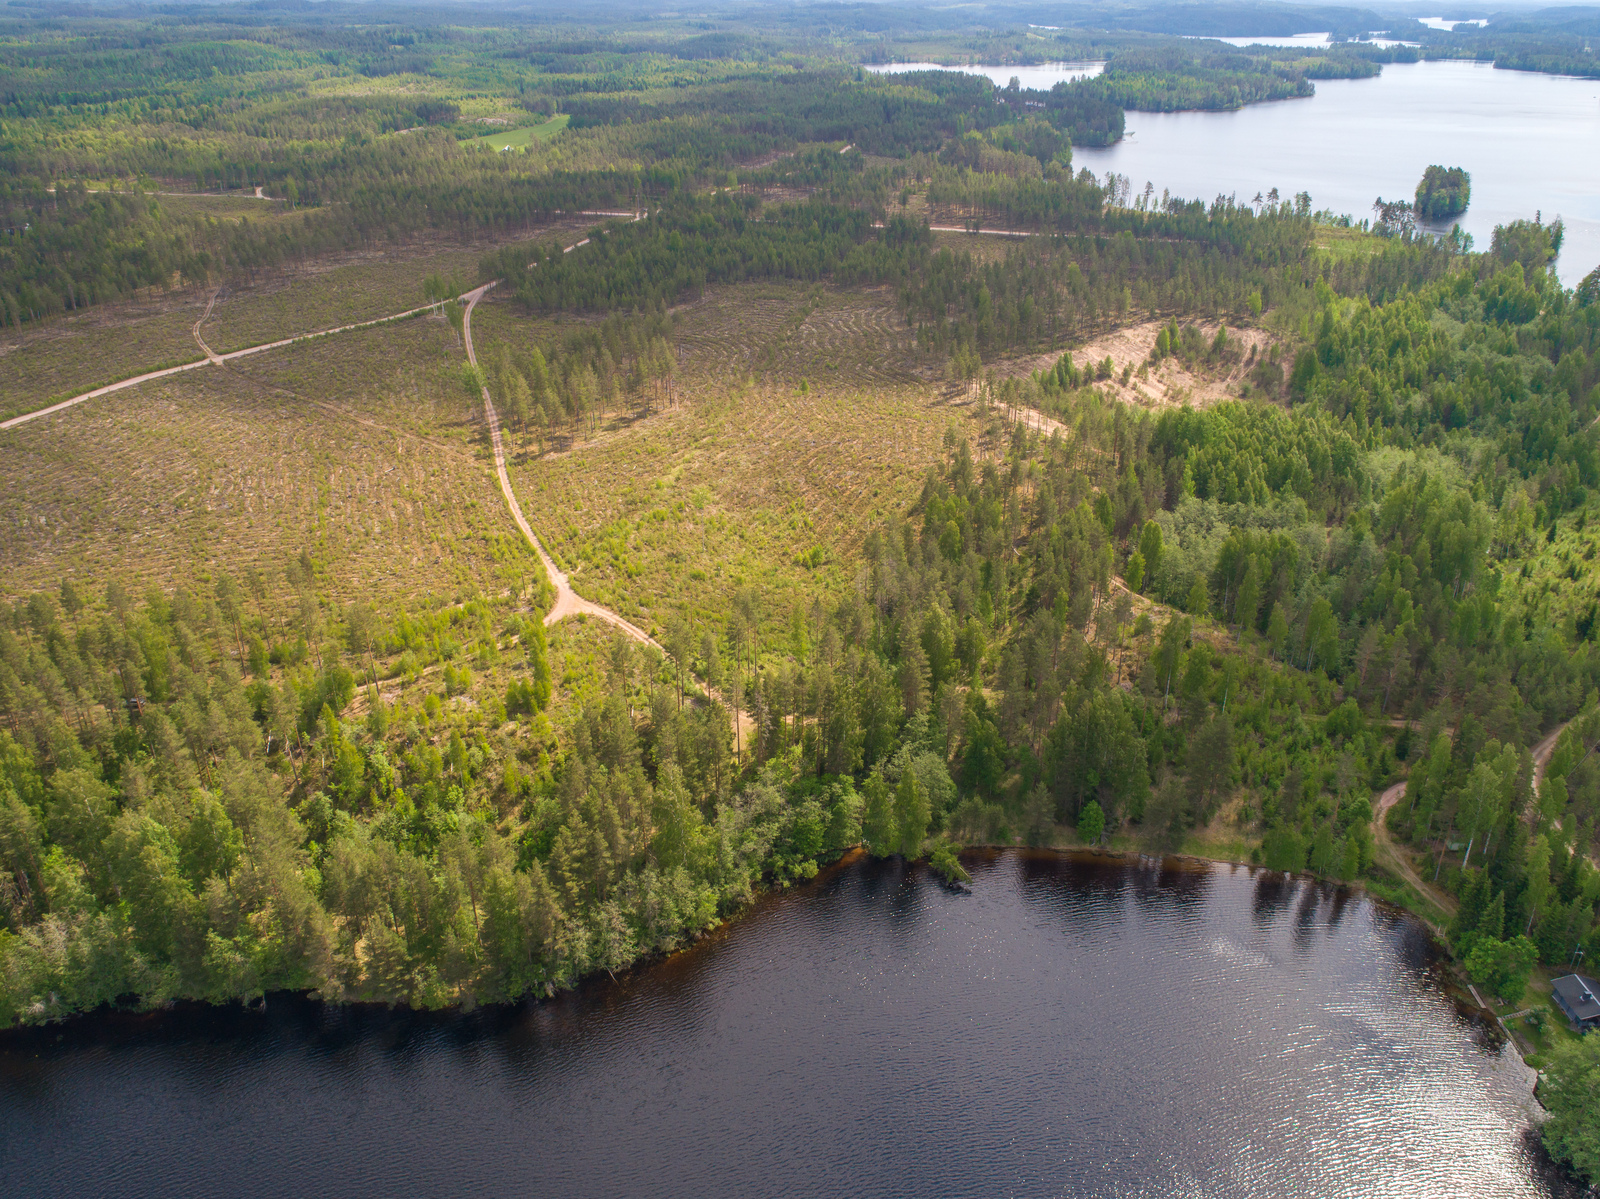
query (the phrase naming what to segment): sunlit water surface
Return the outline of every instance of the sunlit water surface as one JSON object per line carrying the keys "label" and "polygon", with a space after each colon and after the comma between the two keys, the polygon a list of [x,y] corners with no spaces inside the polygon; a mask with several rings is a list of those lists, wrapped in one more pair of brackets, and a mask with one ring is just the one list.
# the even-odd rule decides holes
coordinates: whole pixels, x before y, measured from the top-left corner
{"label": "sunlit water surface", "polygon": [[1074,166],[1128,175],[1137,191],[1150,181],[1158,197],[1164,188],[1179,196],[1206,200],[1229,194],[1244,202],[1275,187],[1285,196],[1308,191],[1315,207],[1369,219],[1375,199],[1410,200],[1427,165],[1461,166],[1471,173],[1472,201],[1459,223],[1487,250],[1494,226],[1519,218],[1562,216],[1568,233],[1557,269],[1570,287],[1600,263],[1600,80],[1493,69],[1489,64],[1453,61],[1385,65],[1379,77],[1363,80],[1318,80],[1314,97],[1250,105],[1234,112],[1127,113],[1125,140],[1105,149],[1074,148]]}
{"label": "sunlit water surface", "polygon": [[771,899],[691,951],[547,1004],[454,1016],[352,1011],[274,995],[263,1013],[191,1008],[153,1016],[98,1016],[61,1028],[0,1038],[0,1173],[6,1196],[320,1195],[801,1196],[1546,1196],[1564,1192],[1542,1164],[1530,1126],[1532,1073],[1460,1013],[1435,982],[1431,944],[1414,920],[1342,891],[1243,869],[1011,853],[974,863],[971,893],[954,893],[916,870],[853,859],[810,885]]}
{"label": "sunlit water surface", "polygon": [[[1487,64],[1454,61],[1386,65],[1373,80],[1319,80],[1311,98],[1249,105],[1234,112],[1126,113],[1127,137],[1110,148],[1075,147],[1074,166],[1127,175],[1137,191],[1147,182],[1182,198],[1205,200],[1228,194],[1245,202],[1276,187],[1286,197],[1305,190],[1316,208],[1369,219],[1376,198],[1410,200],[1427,165],[1464,166],[1472,175],[1472,202],[1459,223],[1487,250],[1494,226],[1519,218],[1562,216],[1568,233],[1557,271],[1569,287],[1600,264],[1600,80],[1498,70]],[[1016,74],[1025,88],[1047,90],[1060,80],[1097,76],[1104,62],[1034,66],[978,65],[950,69],[985,75],[1002,87]],[[1283,38],[1223,38],[1232,44],[1306,45],[1325,40],[1325,33]],[[880,72],[939,69],[935,63],[910,63],[868,68]]]}
{"label": "sunlit water surface", "polygon": [[953,70],[961,73],[986,76],[999,87],[1007,87],[1012,77],[1018,78],[1021,88],[1048,92],[1058,82],[1094,77],[1102,73],[1105,65],[1104,61],[1074,61],[1029,65],[975,65],[948,67],[929,62],[899,63],[867,66],[868,71],[883,74],[898,74],[914,71]]}

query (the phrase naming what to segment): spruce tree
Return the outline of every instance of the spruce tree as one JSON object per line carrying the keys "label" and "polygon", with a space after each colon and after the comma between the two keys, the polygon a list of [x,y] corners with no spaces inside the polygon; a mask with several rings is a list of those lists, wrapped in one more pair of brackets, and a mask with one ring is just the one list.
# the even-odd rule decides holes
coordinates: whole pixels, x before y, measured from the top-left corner
{"label": "spruce tree", "polygon": [[889,787],[878,771],[874,771],[863,784],[864,804],[862,823],[862,837],[874,856],[885,857],[895,852],[895,833],[896,825],[894,807]]}
{"label": "spruce tree", "polygon": [[908,766],[904,771],[895,795],[894,813],[899,850],[908,860],[920,856],[922,844],[926,836],[930,817],[928,799],[917,779],[915,771]]}

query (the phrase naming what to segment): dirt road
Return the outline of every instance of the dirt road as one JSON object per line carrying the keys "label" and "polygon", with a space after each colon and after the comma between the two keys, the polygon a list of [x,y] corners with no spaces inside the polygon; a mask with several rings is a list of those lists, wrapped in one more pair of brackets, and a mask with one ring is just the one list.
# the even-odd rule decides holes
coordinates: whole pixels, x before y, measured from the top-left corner
{"label": "dirt road", "polygon": [[210,362],[220,365],[222,361],[218,356],[204,340],[200,331],[202,326],[210,317],[221,290],[220,286],[213,294],[206,307],[205,311],[192,328],[192,334],[197,344]]}
{"label": "dirt road", "polygon": [[1533,786],[1536,793],[1542,783],[1548,764],[1560,736],[1565,730],[1570,722],[1566,722],[1559,726],[1536,745],[1532,752],[1534,764]]}
{"label": "dirt road", "polygon": [[0,423],[0,430],[9,429],[65,410],[87,401],[147,382],[209,365],[222,365],[233,360],[309,340],[404,319],[434,310],[436,305],[428,305],[387,316],[295,336],[220,354],[211,350],[201,338],[200,327],[209,316],[216,299],[214,294],[205,313],[192,329],[195,340],[207,356],[191,362],[147,373],[106,385],[42,409],[16,416]]}
{"label": "dirt road", "polygon": [[1458,905],[1454,898],[1436,888],[1419,875],[1404,852],[1392,841],[1385,820],[1388,811],[1406,794],[1407,784],[1403,781],[1388,788],[1380,796],[1374,822],[1374,831],[1376,855],[1379,861],[1401,877],[1419,893],[1428,899],[1448,915],[1454,915]]}
{"label": "dirt road", "polygon": [[[1402,781],[1386,789],[1379,798],[1374,827],[1377,855],[1382,862],[1402,877],[1415,889],[1452,916],[1458,906],[1453,898],[1422,879],[1412,866],[1407,855],[1391,840],[1385,819],[1387,812],[1407,793],[1407,783]],[[1536,745],[1532,752],[1534,763],[1533,785],[1536,793],[1542,783],[1547,766],[1561,734],[1568,726],[1563,722]]]}
{"label": "dirt road", "polygon": [[[515,522],[539,557],[556,591],[556,600],[543,622],[548,626],[569,616],[588,615],[617,628],[636,641],[662,648],[649,634],[619,615],[578,595],[571,586],[567,575],[557,567],[530,526],[510,484],[497,414],[487,387],[483,385],[482,392],[486,420],[490,433],[495,466],[501,489]],[[475,368],[477,364],[471,333],[471,320],[474,306],[495,283],[489,283],[466,294],[467,304],[463,320],[463,338],[468,359]]]}

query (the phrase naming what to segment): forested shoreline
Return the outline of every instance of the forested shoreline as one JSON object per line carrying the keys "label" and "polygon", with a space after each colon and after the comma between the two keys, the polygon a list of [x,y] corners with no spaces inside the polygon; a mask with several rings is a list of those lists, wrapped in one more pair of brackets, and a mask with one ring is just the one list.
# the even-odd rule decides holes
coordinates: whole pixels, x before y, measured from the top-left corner
{"label": "forested shoreline", "polygon": [[[776,643],[748,597],[735,597],[726,629],[668,629],[666,662],[616,641],[605,684],[557,735],[542,714],[551,693],[539,607],[488,596],[426,615],[332,608],[318,594],[314,559],[288,563],[293,606],[261,577],[132,601],[113,579],[100,595],[71,582],[17,604],[0,648],[7,714],[7,1021],[45,1019],[123,995],[230,997],[284,986],[423,1004],[507,999],[681,943],[747,900],[755,886],[805,876],[853,843],[917,856],[934,832],[962,842],[1045,841],[1063,823],[1094,841],[1121,828],[1169,846],[1245,789],[1238,822],[1264,830],[1256,861],[1358,879],[1372,866],[1370,793],[1425,756],[1432,781],[1403,827],[1426,839],[1437,822],[1487,835],[1506,910],[1530,926],[1545,918],[1523,861],[1536,832],[1552,877],[1577,879],[1544,948],[1551,958],[1592,922],[1595,880],[1570,838],[1592,825],[1598,780],[1586,759],[1565,782],[1568,808],[1529,815],[1526,782],[1497,808],[1477,797],[1471,766],[1582,710],[1597,681],[1587,646],[1594,615],[1556,591],[1519,597],[1493,563],[1523,560],[1585,505],[1597,472],[1591,425],[1596,318],[1547,274],[1548,230],[1534,226],[1385,304],[1340,296],[1318,275],[1304,322],[1314,342],[1262,380],[1299,401],[1288,411],[1239,403],[1152,416],[1105,402],[1067,357],[1049,374],[993,385],[993,402],[1042,408],[1062,423],[1049,439],[1017,426],[981,460],[963,440],[928,478],[915,513],[867,539],[865,577],[839,606],[797,609]],[[445,698],[471,691],[470,664],[525,657],[525,680],[462,717],[416,680],[440,665]],[[694,674],[750,714],[755,732],[736,750],[726,709],[681,698]],[[1452,441],[1499,441],[1493,468],[1470,478],[1447,466]],[[1204,357],[1230,353],[1175,322],[1164,353]],[[1140,591],[1168,605],[1161,627],[1131,612]],[[1387,718],[1426,713],[1421,736],[1390,735]],[[1392,388],[1406,378],[1430,378],[1428,395],[1400,404]],[[563,264],[615,277],[599,253]],[[401,683],[393,706],[378,697],[379,679]],[[1429,249],[1398,247],[1426,274]]]}
{"label": "forested shoreline", "polygon": [[[451,320],[407,325],[381,353],[413,356],[391,381],[369,359],[321,368],[400,395],[377,437],[414,440],[427,467],[488,464],[490,529],[407,547],[412,566],[482,553],[449,584],[367,591],[335,565],[323,482],[292,546],[154,577],[104,570],[7,576],[0,612],[0,1030],[105,1008],[255,1001],[272,990],[431,1009],[528,1002],[681,947],[854,849],[923,862],[958,883],[962,847],[1023,845],[1212,857],[1366,888],[1429,919],[1465,978],[1506,1009],[1593,944],[1600,894],[1600,596],[1600,269],[1569,290],[1555,276],[1564,229],[1538,215],[1498,227],[1486,249],[1397,220],[1358,227],[1300,195],[1197,201],[1074,169],[1073,147],[1115,141],[1127,110],[1225,109],[1309,94],[1318,79],[1367,77],[1407,48],[1241,49],[1129,31],[984,32],[769,23],[452,24],[406,16],[358,30],[334,12],[278,23],[210,10],[191,17],[0,17],[0,328],[23,339],[88,308],[311,268],[334,254],[447,242],[499,302],[478,308],[477,365],[467,366],[460,277],[431,274],[407,305],[433,304]],[[689,456],[643,439],[669,413],[693,450],[774,397],[826,393],[858,416],[911,395],[944,405],[907,478],[849,532],[825,544],[800,499],[755,516],[675,480]],[[1102,75],[1042,92],[937,70],[878,76],[861,64],[960,45],[1014,56],[1081,48],[1104,56]],[[644,644],[599,621],[544,624],[557,594],[493,490],[502,439],[529,518],[576,585],[642,622]],[[600,446],[606,432],[639,434],[604,517],[561,512],[541,470]],[[737,571],[689,558],[671,545],[743,522],[762,529]],[[1465,171],[1430,166],[1407,216],[1458,214],[1470,194]],[[320,386],[308,369],[227,379],[259,403],[298,404]],[[1556,1104],[1593,1043],[1539,1042]],[[1557,1154],[1592,1174],[1594,1138],[1570,1118],[1548,1137]],[[841,501],[892,482],[888,453],[831,491]],[[684,594],[626,594],[651,552]],[[747,320],[770,339],[765,357],[725,353]],[[534,131],[514,153],[486,148],[484,129]],[[190,203],[212,190],[251,198],[250,212]],[[738,319],[684,331],[711,300]],[[853,374],[838,329],[873,361]],[[809,323],[827,299],[841,301],[837,324]],[[1562,729],[1541,770],[1532,750]]]}
{"label": "forested shoreline", "polygon": [[[878,208],[907,182],[935,176],[929,196],[1043,220],[1048,227],[1079,230],[1098,199],[1050,185],[1071,163],[1070,144],[1106,145],[1123,135],[1123,111],[1215,110],[1312,94],[1315,79],[1367,77],[1403,52],[1347,43],[1320,50],[1230,47],[1143,34],[1059,34],[1057,53],[1107,56],[1105,73],[1043,92],[997,87],[981,77],[930,71],[891,76],[872,75],[779,22],[764,41],[733,44],[728,60],[666,40],[648,49],[627,35],[558,29],[549,48],[534,52],[519,30],[419,25],[396,16],[394,39],[315,20],[283,27],[202,18],[191,28],[147,28],[136,18],[85,20],[33,41],[23,14],[0,26],[19,40],[0,48],[11,82],[0,98],[0,327],[18,327],[129,296],[250,278],[340,249],[372,249],[419,237],[512,237],[560,212],[645,207],[737,177],[742,191],[819,186],[847,204]],[[558,107],[569,125],[553,142],[510,156],[484,151],[472,139],[493,123],[539,125]],[[256,215],[218,219],[159,192],[251,192],[258,188],[274,201]],[[847,144],[903,164],[860,171],[812,154],[802,172],[785,158],[818,143]],[[443,82],[418,90],[326,85],[341,74],[354,80],[421,79]],[[515,107],[484,106],[483,84],[509,92]],[[914,160],[938,154],[942,170]],[[993,203],[995,187],[1017,192]]]}

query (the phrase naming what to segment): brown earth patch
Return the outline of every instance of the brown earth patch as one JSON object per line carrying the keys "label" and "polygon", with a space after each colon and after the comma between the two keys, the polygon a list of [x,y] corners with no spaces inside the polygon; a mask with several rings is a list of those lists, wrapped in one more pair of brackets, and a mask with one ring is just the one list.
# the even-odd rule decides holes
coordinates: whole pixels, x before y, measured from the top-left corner
{"label": "brown earth patch", "polygon": [[[1074,363],[1081,369],[1098,364],[1109,356],[1113,365],[1113,375],[1094,384],[1113,399],[1151,409],[1189,405],[1202,409],[1225,399],[1237,398],[1257,360],[1275,344],[1270,334],[1258,328],[1228,326],[1228,342],[1242,353],[1214,366],[1205,363],[1193,369],[1171,356],[1156,364],[1149,361],[1159,333],[1167,322],[1151,320],[1119,328],[1071,349]],[[1002,377],[1019,377],[1053,366],[1060,356],[1058,351],[1013,359],[995,365],[996,373]],[[1194,322],[1209,345],[1220,326],[1218,322]],[[1133,373],[1125,385],[1122,381],[1122,372],[1131,365]],[[1146,367],[1146,377],[1139,378],[1140,367]]]}

